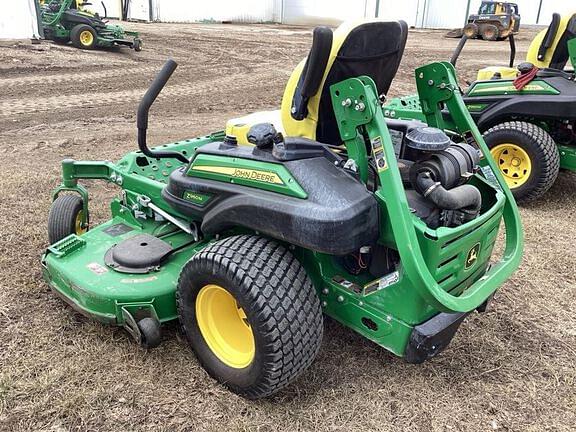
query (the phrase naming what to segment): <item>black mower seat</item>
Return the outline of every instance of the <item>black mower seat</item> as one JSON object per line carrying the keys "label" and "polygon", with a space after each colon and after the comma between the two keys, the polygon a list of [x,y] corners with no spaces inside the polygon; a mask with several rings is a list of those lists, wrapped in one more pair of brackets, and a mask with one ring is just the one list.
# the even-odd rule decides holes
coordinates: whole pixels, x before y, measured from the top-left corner
{"label": "black mower seat", "polygon": [[85,24],[92,27],[96,29],[104,28],[107,25],[100,18],[79,10],[72,9],[64,12],[62,16],[62,20],[66,22],[74,25],[81,24]]}
{"label": "black mower seat", "polygon": [[555,13],[550,24],[547,29],[543,30],[534,38],[529,47],[526,59],[529,62],[540,68],[564,69],[569,59],[568,46],[568,41],[576,37],[576,14],[570,14],[563,16]]}
{"label": "black mower seat", "polygon": [[247,144],[246,133],[253,124],[265,122],[271,123],[286,136],[297,136],[337,145],[341,142],[333,111],[329,90],[331,85],[349,78],[367,75],[375,81],[379,94],[386,94],[398,69],[405,47],[408,30],[406,22],[387,22],[376,19],[356,22],[345,22],[333,32],[328,27],[319,27],[314,30],[312,46],[308,56],[294,69],[284,91],[281,110],[258,113],[230,120],[226,129],[227,134],[235,136],[240,144]]}

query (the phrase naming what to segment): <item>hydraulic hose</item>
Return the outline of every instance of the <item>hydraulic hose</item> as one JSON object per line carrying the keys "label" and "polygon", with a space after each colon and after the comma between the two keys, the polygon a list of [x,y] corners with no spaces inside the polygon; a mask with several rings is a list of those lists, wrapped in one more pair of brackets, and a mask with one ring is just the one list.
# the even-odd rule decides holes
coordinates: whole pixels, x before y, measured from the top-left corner
{"label": "hydraulic hose", "polygon": [[417,180],[417,187],[422,191],[424,196],[436,205],[439,209],[454,210],[460,210],[468,213],[471,217],[475,217],[480,211],[482,201],[480,192],[474,185],[465,184],[448,190],[444,188],[441,183],[434,180],[426,170],[418,174]]}

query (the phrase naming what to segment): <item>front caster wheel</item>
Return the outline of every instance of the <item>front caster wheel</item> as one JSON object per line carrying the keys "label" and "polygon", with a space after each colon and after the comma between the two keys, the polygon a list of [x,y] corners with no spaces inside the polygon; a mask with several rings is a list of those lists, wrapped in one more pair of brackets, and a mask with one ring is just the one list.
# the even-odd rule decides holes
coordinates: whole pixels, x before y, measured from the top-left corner
{"label": "front caster wheel", "polygon": [[77,195],[65,194],[67,195],[61,195],[52,203],[48,218],[48,238],[51,245],[71,234],[82,235],[88,230],[88,226],[81,223],[84,217],[83,212],[83,203],[81,198]]}
{"label": "front caster wheel", "polygon": [[177,287],[177,302],[179,318],[188,341],[202,365],[210,375],[227,386],[236,393],[251,399],[261,398],[274,394],[295,380],[313,361],[319,350],[323,332],[322,313],[319,300],[310,279],[297,259],[284,247],[273,241],[255,236],[244,235],[231,237],[211,244],[194,256],[182,270]]}
{"label": "front caster wheel", "polygon": [[147,317],[138,321],[137,325],[141,335],[140,343],[143,348],[149,349],[154,348],[160,345],[161,341],[161,326],[158,320],[151,318]]}

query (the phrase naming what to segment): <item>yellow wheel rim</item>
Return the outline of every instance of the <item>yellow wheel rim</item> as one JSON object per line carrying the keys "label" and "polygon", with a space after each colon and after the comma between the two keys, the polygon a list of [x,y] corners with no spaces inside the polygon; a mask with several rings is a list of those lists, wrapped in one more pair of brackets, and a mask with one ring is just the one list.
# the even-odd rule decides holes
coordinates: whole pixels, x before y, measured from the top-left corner
{"label": "yellow wheel rim", "polygon": [[512,189],[520,187],[527,182],[530,177],[532,169],[531,160],[526,151],[516,144],[508,143],[502,143],[491,149],[491,154],[498,165],[503,175],[508,186]]}
{"label": "yellow wheel rim", "polygon": [[201,333],[211,351],[224,363],[233,368],[245,368],[253,361],[255,353],[255,344],[252,329],[242,308],[238,306],[234,297],[227,290],[217,285],[211,284],[203,287],[198,294],[195,307],[197,320]]}
{"label": "yellow wheel rim", "polygon": [[87,228],[82,224],[83,214],[83,210],[81,210],[77,215],[75,221],[75,234],[77,235],[81,235],[87,232]]}
{"label": "yellow wheel rim", "polygon": [[80,33],[79,38],[82,45],[87,46],[91,46],[94,40],[93,34],[89,31],[85,30]]}

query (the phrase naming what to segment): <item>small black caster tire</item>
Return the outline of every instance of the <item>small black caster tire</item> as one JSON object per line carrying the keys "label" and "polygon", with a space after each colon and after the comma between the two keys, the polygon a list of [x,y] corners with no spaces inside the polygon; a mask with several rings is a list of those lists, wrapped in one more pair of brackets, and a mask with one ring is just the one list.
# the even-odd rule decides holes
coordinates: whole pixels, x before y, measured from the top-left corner
{"label": "small black caster tire", "polygon": [[155,348],[159,346],[161,342],[161,325],[156,319],[147,317],[140,320],[136,323],[141,334],[141,340],[140,342],[141,346],[147,349]]}
{"label": "small black caster tire", "polygon": [[80,235],[86,232],[88,228],[87,226],[82,226],[81,221],[83,217],[83,203],[81,198],[77,195],[66,194],[58,196],[53,202],[51,206],[48,218],[48,236],[50,244],[53,244],[72,234]]}

